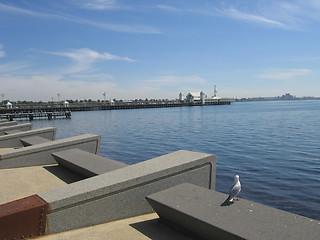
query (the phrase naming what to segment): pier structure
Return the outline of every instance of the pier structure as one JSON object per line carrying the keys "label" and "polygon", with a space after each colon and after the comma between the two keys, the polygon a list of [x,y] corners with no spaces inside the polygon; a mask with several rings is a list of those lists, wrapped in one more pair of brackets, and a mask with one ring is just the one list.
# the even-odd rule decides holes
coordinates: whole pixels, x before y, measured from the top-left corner
{"label": "pier structure", "polygon": [[219,98],[208,101],[174,101],[152,102],[126,102],[122,101],[116,102],[112,102],[76,104],[72,104],[70,103],[62,105],[54,106],[43,105],[35,107],[12,108],[10,109],[0,108],[0,119],[6,119],[10,120],[21,119],[27,119],[31,120],[36,119],[49,119],[49,120],[57,118],[71,118],[71,112],[78,111],[87,111],[110,110],[137,109],[158,108],[181,107],[205,106],[216,105],[229,105],[234,103],[234,99],[217,99]]}
{"label": "pier structure", "polygon": [[61,111],[56,111],[52,112],[46,111],[39,111],[39,109],[36,110],[38,111],[31,111],[27,113],[25,112],[16,112],[16,110],[14,111],[6,111],[6,113],[4,113],[0,114],[0,119],[7,119],[11,121],[16,120],[25,120],[27,119],[31,121],[35,119],[46,119],[50,120],[58,118],[71,118],[71,113],[69,110]]}
{"label": "pier structure", "polygon": [[[15,132],[7,134],[13,138],[29,144],[17,147],[2,148],[0,143],[0,177],[1,185],[0,208],[0,240],[30,238],[41,235],[43,239],[80,239],[87,238],[103,239],[107,238],[116,239],[193,239],[319,239],[320,221],[265,206],[251,201],[242,199],[232,204],[225,201],[229,195],[215,191],[216,175],[216,155],[182,150],[130,165],[125,164],[99,155],[101,136],[89,134],[64,139],[54,140],[55,129],[48,135],[50,129],[46,130]],[[7,139],[4,135],[3,140]]]}

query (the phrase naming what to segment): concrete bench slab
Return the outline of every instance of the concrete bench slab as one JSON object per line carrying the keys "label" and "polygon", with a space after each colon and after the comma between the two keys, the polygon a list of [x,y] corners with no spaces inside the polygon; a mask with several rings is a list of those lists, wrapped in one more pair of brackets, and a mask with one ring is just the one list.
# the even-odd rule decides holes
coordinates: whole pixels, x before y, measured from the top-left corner
{"label": "concrete bench slab", "polygon": [[46,128],[38,129],[33,130],[20,132],[12,134],[0,136],[0,146],[1,148],[8,147],[13,147],[15,148],[20,147],[24,147],[23,143],[20,140],[24,138],[27,138],[36,136],[47,139],[51,141],[55,139],[56,132],[56,128],[50,127]]}
{"label": "concrete bench slab", "polygon": [[8,135],[22,132],[19,130],[7,130],[9,131],[4,131],[4,135]]}
{"label": "concrete bench slab", "polygon": [[97,154],[99,152],[101,141],[101,136],[97,135],[87,134],[82,135],[43,143],[27,147],[12,150],[0,153],[0,169],[7,168],[23,167],[53,164],[57,163],[54,159],[51,154],[55,152],[61,151],[74,148],[78,148],[82,150]]}
{"label": "concrete bench slab", "polygon": [[18,124],[17,121],[7,121],[5,122],[0,122],[0,127],[3,127],[17,125]]}
{"label": "concrete bench slab", "polygon": [[55,139],[48,139],[43,137],[37,136],[30,136],[32,137],[21,138],[20,140],[24,147],[31,146],[38,144],[42,144],[41,143],[53,141]]}
{"label": "concrete bench slab", "polygon": [[159,192],[151,195],[146,198],[150,204],[160,217],[165,222],[188,231],[204,239],[257,239],[261,240],[268,239],[319,239],[320,229],[320,222],[301,216],[276,209],[242,199],[230,205],[223,205],[224,201],[227,199],[228,195],[186,183]]}
{"label": "concrete bench slab", "polygon": [[85,177],[91,177],[111,171],[124,167],[128,166],[127,164],[107,158],[91,153],[78,149],[71,149],[59,152],[53,153],[52,155],[59,165],[61,165]]}
{"label": "concrete bench slab", "polygon": [[22,124],[10,126],[0,126],[0,136],[5,135],[6,135],[6,132],[11,131],[17,130],[20,131],[28,131],[32,129],[32,124],[30,123],[25,123],[27,124]]}
{"label": "concrete bench slab", "polygon": [[181,150],[173,153],[162,156],[102,174],[73,183],[45,192],[37,194],[42,198],[49,203],[50,209],[47,214],[48,220],[46,233],[55,233],[117,220],[136,216],[153,212],[153,210],[147,202],[145,197],[153,193],[163,190],[181,183],[188,182],[201,186],[214,189],[215,185],[216,157],[215,155]]}

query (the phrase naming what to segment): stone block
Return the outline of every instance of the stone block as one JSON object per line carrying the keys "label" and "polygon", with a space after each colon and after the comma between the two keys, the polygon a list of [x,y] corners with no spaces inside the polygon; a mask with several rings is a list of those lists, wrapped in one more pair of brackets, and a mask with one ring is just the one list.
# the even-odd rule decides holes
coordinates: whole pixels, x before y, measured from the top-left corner
{"label": "stone block", "polygon": [[186,183],[159,192],[148,196],[147,200],[156,212],[164,222],[194,234],[195,238],[212,239],[257,239],[261,240],[270,239],[270,240],[277,239],[310,239],[319,239],[320,229],[320,222],[315,220],[294,214],[242,199],[232,204],[225,204],[228,195],[218,192],[190,184]]}
{"label": "stone block", "polygon": [[0,136],[5,135],[6,135],[7,131],[9,135],[10,131],[16,131],[14,130],[23,131],[28,131],[32,129],[32,124],[30,123],[25,123],[27,124],[22,124],[10,126],[0,126]]}
{"label": "stone block", "polygon": [[18,124],[17,121],[7,121],[3,122],[0,122],[0,127],[13,126]]}
{"label": "stone block", "polygon": [[21,138],[20,141],[23,145],[25,147],[32,146],[37,144],[41,144],[41,143],[53,141],[55,139],[50,139],[38,136],[31,136],[29,137]]}
{"label": "stone block", "polygon": [[176,152],[125,167],[93,177],[89,178],[39,194],[39,196],[49,203],[49,207],[47,229],[47,233],[55,233],[69,230],[136,216],[153,212],[145,197],[151,194],[185,182],[187,182],[207,188],[214,189],[215,185],[216,159],[215,155],[193,152],[181,150]]}
{"label": "stone block", "polygon": [[107,158],[91,153],[78,149],[71,149],[63,151],[54,153],[52,155],[57,162],[64,167],[85,177],[91,177],[108,172],[124,167],[129,165],[124,163]]}
{"label": "stone block", "polygon": [[55,138],[56,132],[56,128],[50,127],[47,128],[37,129],[36,130],[24,131],[7,135],[0,136],[0,147],[3,148],[13,148],[24,147],[23,142],[22,144],[21,139],[26,138],[37,136],[43,138],[53,141]]}
{"label": "stone block", "polygon": [[54,159],[51,154],[55,152],[61,151],[74,148],[78,148],[82,150],[97,154],[99,153],[100,146],[101,142],[101,136],[89,134],[84,134],[84,135],[67,138],[43,143],[32,146],[15,149],[3,152],[0,153],[0,169],[9,168],[22,167],[42,165],[53,164],[57,162]]}

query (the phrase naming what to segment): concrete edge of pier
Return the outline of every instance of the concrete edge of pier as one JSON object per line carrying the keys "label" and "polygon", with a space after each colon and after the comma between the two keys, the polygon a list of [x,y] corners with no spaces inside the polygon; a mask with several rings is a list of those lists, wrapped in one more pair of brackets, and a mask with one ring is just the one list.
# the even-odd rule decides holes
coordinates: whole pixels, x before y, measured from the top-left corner
{"label": "concrete edge of pier", "polygon": [[1,126],[0,124],[0,136],[5,135],[6,135],[7,130],[8,131],[28,131],[32,129],[32,124],[30,123],[24,123],[26,124],[22,124],[10,126]]}
{"label": "concrete edge of pier", "polygon": [[32,146],[9,150],[0,153],[0,169],[7,168],[25,167],[30,166],[42,165],[51,164],[55,164],[56,162],[52,156],[51,153],[65,150],[73,148],[78,148],[82,150],[96,154],[99,154],[101,141],[101,136],[97,135],[89,134],[85,134],[83,135],[77,136],[64,139],[61,139],[50,142],[46,142]]}
{"label": "concrete edge of pier", "polygon": [[24,147],[23,142],[22,144],[21,139],[28,137],[35,136],[41,137],[52,141],[55,140],[56,132],[56,128],[52,127],[46,127],[48,128],[44,128],[26,131],[18,132],[11,134],[0,136],[0,148],[17,148]]}
{"label": "concrete edge of pier", "polygon": [[216,157],[211,155],[186,151],[178,151],[173,153],[152,159],[116,170],[67,185],[62,187],[38,194],[43,199],[49,204],[49,210],[47,214],[47,229],[46,233],[55,233],[89,226],[121,219],[145,214],[154,212],[145,199],[147,195],[167,188],[179,183],[190,182],[208,188],[214,188],[215,184],[215,177]]}
{"label": "concrete edge of pier", "polygon": [[159,216],[161,220],[170,225],[178,227],[189,233],[193,234],[195,238],[224,240],[225,239],[234,239],[238,240],[245,239],[257,239],[261,240],[274,239],[306,239],[315,240],[319,239],[320,227],[320,222],[311,219],[243,199],[231,203],[227,201],[228,195],[218,192],[210,190],[188,183],[184,183],[151,195],[147,197],[148,201]]}
{"label": "concrete edge of pier", "polygon": [[5,122],[0,122],[0,127],[4,127],[17,125],[18,124],[17,121],[3,121]]}

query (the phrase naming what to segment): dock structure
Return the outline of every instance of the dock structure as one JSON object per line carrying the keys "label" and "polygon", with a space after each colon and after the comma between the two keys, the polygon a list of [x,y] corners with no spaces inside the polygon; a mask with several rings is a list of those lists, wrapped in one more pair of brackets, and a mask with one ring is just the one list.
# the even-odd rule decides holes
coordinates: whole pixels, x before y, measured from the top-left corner
{"label": "dock structure", "polygon": [[234,99],[224,98],[226,99],[214,99],[210,101],[206,102],[195,102],[175,101],[153,102],[125,102],[121,101],[113,103],[108,102],[96,103],[72,104],[65,106],[51,106],[45,105],[34,107],[27,107],[11,109],[0,109],[0,119],[6,119],[10,120],[19,119],[27,119],[32,120],[38,118],[46,119],[65,118],[71,118],[71,112],[80,111],[88,111],[111,110],[138,109],[157,108],[184,107],[204,106],[217,105],[229,105],[234,103]]}
{"label": "dock structure", "polygon": [[59,111],[55,112],[31,112],[27,113],[23,112],[13,113],[9,112],[9,113],[0,114],[0,119],[8,119],[9,121],[18,120],[24,120],[28,119],[31,121],[35,119],[46,119],[50,120],[58,118],[67,118],[67,119],[71,118],[71,112],[69,111]]}

